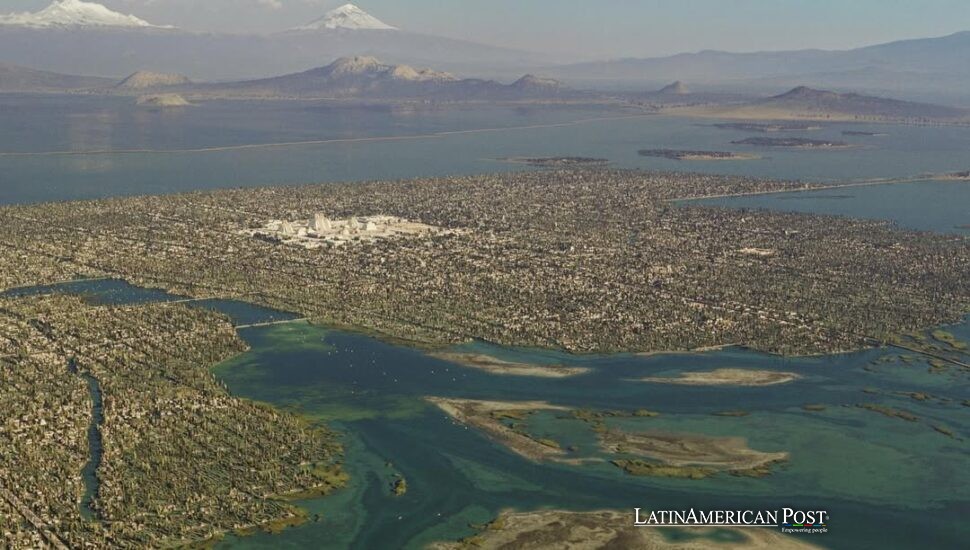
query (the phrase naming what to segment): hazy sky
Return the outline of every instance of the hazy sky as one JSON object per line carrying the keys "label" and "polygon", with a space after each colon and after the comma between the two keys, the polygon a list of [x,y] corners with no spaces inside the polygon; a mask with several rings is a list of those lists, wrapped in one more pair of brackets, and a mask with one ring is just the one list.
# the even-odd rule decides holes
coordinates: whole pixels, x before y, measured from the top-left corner
{"label": "hazy sky", "polygon": [[[970,0],[409,0],[361,0],[356,4],[388,23],[410,31],[447,36],[524,49],[601,57],[652,56],[707,49],[740,51],[809,48],[839,49],[913,37],[937,36],[970,29]],[[270,32],[306,23],[347,0],[100,0],[111,9],[134,14],[157,24],[169,24],[197,31],[243,32]],[[0,11],[33,11],[48,5],[51,0],[0,0]]]}

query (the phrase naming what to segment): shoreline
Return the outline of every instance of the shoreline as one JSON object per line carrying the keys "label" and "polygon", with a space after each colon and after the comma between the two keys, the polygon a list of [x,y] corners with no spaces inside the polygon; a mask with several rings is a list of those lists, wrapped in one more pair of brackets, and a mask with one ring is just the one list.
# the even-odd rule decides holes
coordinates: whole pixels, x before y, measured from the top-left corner
{"label": "shoreline", "polygon": [[[279,314],[296,316],[296,318],[277,322],[232,326],[237,333],[241,330],[268,328],[299,322],[308,326],[371,338],[386,344],[405,347],[432,355],[449,352],[454,346],[475,342],[511,349],[531,349],[564,353],[572,357],[588,357],[629,355],[635,357],[649,357],[669,355],[696,355],[736,348],[747,352],[785,359],[801,359],[849,354],[875,349],[897,347],[890,341],[876,341],[872,338],[867,345],[849,349],[808,353],[786,354],[759,350],[742,343],[726,343],[687,349],[639,351],[632,350],[590,351],[576,351],[560,347],[522,346],[478,338],[468,338],[460,342],[445,342],[397,336],[369,327],[348,324],[320,318],[300,318],[298,313],[238,297],[220,298],[202,294],[198,297],[190,296],[164,285],[151,285],[144,281],[133,281],[116,274],[110,274],[105,276],[89,277],[30,285],[20,285],[0,290],[0,298],[8,293],[13,297],[20,297],[17,293],[23,292],[28,293],[36,289],[45,289],[39,294],[54,294],[75,295],[71,292],[64,292],[56,287],[72,284],[110,280],[121,282],[141,290],[160,290],[175,298],[174,300],[160,300],[146,303],[174,303],[216,300],[239,303],[268,310]],[[970,322],[970,310],[955,321],[921,328],[921,332]]]}
{"label": "shoreline", "polygon": [[[872,186],[928,182],[961,182],[966,180],[955,178],[948,178],[940,174],[926,174],[896,178],[877,178],[830,183],[805,183],[805,187],[798,188],[721,194],[693,197],[668,199],[668,202],[688,202],[714,199],[794,193]],[[882,220],[889,224],[892,220]]]}

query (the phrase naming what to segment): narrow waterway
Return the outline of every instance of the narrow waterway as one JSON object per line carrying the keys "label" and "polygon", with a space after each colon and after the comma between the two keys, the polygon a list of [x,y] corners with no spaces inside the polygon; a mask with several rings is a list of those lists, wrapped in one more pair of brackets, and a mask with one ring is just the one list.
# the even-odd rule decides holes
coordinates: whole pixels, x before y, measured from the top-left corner
{"label": "narrow waterway", "polygon": [[94,502],[98,494],[99,486],[97,471],[100,466],[103,454],[103,446],[101,428],[104,422],[104,414],[103,397],[99,382],[92,374],[79,372],[76,363],[72,360],[69,366],[71,372],[81,377],[87,382],[92,402],[92,411],[91,422],[88,429],[89,460],[82,469],[82,475],[85,486],[85,492],[80,505],[80,512],[83,518],[90,520],[97,519],[98,514],[94,506]]}

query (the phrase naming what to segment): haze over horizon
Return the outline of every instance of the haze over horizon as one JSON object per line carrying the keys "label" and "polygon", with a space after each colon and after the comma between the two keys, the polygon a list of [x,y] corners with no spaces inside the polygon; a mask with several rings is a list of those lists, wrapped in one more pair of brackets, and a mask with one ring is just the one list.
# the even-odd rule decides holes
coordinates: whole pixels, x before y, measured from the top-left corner
{"label": "haze over horizon", "polygon": [[[603,3],[586,0],[537,0],[527,3],[505,0],[483,3],[463,2],[363,0],[356,4],[384,22],[407,31],[462,39],[508,47],[555,54],[575,60],[605,58],[662,56],[708,49],[746,51],[808,49],[845,49],[909,38],[940,36],[967,29],[970,18],[970,3],[954,0],[933,0],[920,3],[920,18],[912,18],[912,1],[859,0],[849,3],[832,0],[784,0],[769,2],[762,0],[690,0],[674,3],[657,0],[607,0]],[[201,5],[195,0],[100,0],[108,8],[145,19],[156,25],[171,25],[191,31],[230,33],[269,33],[303,25],[342,4],[346,0],[210,0]],[[0,0],[0,13],[36,11],[48,6],[51,0]]]}

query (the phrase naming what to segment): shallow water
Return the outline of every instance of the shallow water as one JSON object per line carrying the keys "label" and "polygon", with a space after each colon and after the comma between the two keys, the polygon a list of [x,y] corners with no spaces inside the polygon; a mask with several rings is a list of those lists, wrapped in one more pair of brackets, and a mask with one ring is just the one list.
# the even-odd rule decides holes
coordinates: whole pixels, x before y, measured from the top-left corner
{"label": "shallow water", "polygon": [[[571,379],[534,381],[527,378],[489,375],[365,337],[300,324],[242,332],[254,350],[215,369],[233,392],[333,423],[347,433],[353,485],[341,496],[307,505],[326,519],[278,535],[229,540],[226,547],[274,547],[278,545],[361,548],[415,546],[437,538],[455,538],[470,534],[468,523],[482,523],[503,508],[533,509],[540,507],[584,509],[651,507],[741,508],[767,506],[817,506],[830,511],[830,534],[818,542],[833,548],[857,548],[874,544],[887,548],[906,548],[933,541],[935,547],[951,547],[970,534],[959,522],[961,511],[970,501],[965,465],[970,433],[970,411],[959,403],[968,390],[965,374],[928,374],[925,362],[881,368],[876,374],[863,369],[893,352],[884,349],[826,357],[787,359],[736,349],[700,354],[574,357],[559,353],[471,346],[474,351],[493,352],[522,361],[548,361],[591,368],[591,374]],[[643,407],[661,413],[660,417],[619,421],[623,428],[745,437],[754,450],[791,452],[791,459],[766,479],[754,479],[722,475],[702,481],[629,477],[609,464],[574,466],[534,464],[496,445],[476,431],[454,423],[420,398],[427,395],[497,400],[541,400],[576,408],[636,410]],[[629,382],[632,377],[739,366],[798,372],[804,379],[786,385],[763,388],[707,388]],[[593,438],[581,423],[548,414],[529,421],[541,435],[588,449]],[[854,407],[861,403],[877,403],[904,409],[920,416],[921,423],[911,423]],[[386,460],[407,478],[409,490],[404,498],[391,497]],[[952,401],[921,403],[894,392],[922,391]],[[956,441],[932,430],[930,423],[944,424],[964,438]],[[746,417],[712,416],[718,411],[747,410]],[[804,404],[825,404],[823,412],[805,412]]]}
{"label": "shallow water", "polygon": [[80,512],[83,518],[90,520],[97,518],[97,512],[92,506],[98,492],[99,485],[96,473],[101,463],[103,452],[103,446],[101,432],[101,427],[104,422],[104,407],[100,385],[97,379],[89,374],[84,374],[83,377],[87,383],[92,401],[92,418],[88,433],[88,442],[90,457],[82,470],[85,486],[85,491],[80,504]]}

